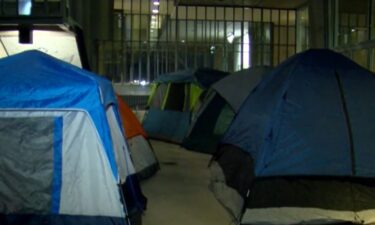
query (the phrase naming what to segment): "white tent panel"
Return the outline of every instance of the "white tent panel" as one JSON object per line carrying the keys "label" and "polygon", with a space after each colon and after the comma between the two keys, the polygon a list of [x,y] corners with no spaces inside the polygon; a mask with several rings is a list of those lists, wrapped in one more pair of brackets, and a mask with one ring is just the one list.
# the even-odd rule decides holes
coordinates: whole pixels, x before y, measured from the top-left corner
{"label": "white tent panel", "polygon": [[210,175],[211,173],[210,187],[211,191],[215,194],[215,196],[233,218],[234,221],[236,221],[240,218],[244,204],[244,200],[236,190],[226,185],[225,176],[221,168],[216,161],[213,161],[210,167]]}
{"label": "white tent panel", "polygon": [[123,207],[120,201],[120,196],[116,180],[113,176],[108,158],[106,156],[104,148],[98,139],[98,135],[94,127],[92,122],[84,112],[69,112],[64,115],[63,122],[63,165],[62,184],[60,210],[60,214],[81,215],[97,215],[117,217],[124,217]]}
{"label": "white tent panel", "polygon": [[0,117],[63,117],[62,169],[62,182],[60,198],[60,214],[75,215],[100,216],[119,217],[125,217],[116,178],[114,177],[103,145],[92,121],[86,112],[82,111],[67,110],[51,111],[38,111],[34,110],[24,111],[12,111],[8,109],[5,111],[0,111]]}
{"label": "white tent panel", "polygon": [[126,181],[126,177],[130,175],[135,174],[135,169],[132,161],[130,157],[130,155],[126,141],[123,134],[116,117],[113,106],[110,106],[106,111],[108,122],[110,127],[112,140],[115,151],[116,162],[118,166],[121,182],[125,182]]}
{"label": "white tent panel", "polygon": [[151,148],[148,142],[142,135],[138,135],[133,137],[128,140],[129,146],[136,171],[139,172],[147,168],[156,164],[157,164],[157,161]]}

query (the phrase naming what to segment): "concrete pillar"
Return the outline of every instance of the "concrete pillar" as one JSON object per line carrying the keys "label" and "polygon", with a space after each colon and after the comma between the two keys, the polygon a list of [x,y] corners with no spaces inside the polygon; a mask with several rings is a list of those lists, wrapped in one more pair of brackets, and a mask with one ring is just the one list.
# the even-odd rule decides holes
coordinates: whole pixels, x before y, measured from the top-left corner
{"label": "concrete pillar", "polygon": [[328,7],[328,1],[324,0],[309,0],[309,21],[310,43],[310,48],[328,48],[328,34],[329,30],[327,25]]}
{"label": "concrete pillar", "polygon": [[71,15],[76,22],[80,25],[83,31],[84,38],[88,59],[92,71],[97,71],[96,64],[97,66],[98,47],[97,45],[99,40],[111,40],[113,33],[113,0],[98,1],[86,0],[70,0],[70,5]]}

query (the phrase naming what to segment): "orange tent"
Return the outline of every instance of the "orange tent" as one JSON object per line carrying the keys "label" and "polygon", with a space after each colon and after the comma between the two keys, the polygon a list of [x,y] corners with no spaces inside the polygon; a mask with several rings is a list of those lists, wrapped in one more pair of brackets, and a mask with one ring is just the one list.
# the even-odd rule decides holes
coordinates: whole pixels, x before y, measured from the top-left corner
{"label": "orange tent", "polygon": [[141,135],[147,138],[147,135],[145,131],[142,126],[133,112],[120,96],[117,96],[118,103],[119,107],[119,111],[121,116],[123,126],[125,129],[126,136],[127,138],[131,138],[138,135]]}
{"label": "orange tent", "polygon": [[137,118],[127,104],[123,100],[120,96],[117,96],[119,111],[122,121],[125,132],[125,134],[131,155],[135,170],[139,179],[142,180],[152,176],[159,170],[159,164],[155,154],[154,153],[152,147],[148,141],[146,132],[141,125]]}

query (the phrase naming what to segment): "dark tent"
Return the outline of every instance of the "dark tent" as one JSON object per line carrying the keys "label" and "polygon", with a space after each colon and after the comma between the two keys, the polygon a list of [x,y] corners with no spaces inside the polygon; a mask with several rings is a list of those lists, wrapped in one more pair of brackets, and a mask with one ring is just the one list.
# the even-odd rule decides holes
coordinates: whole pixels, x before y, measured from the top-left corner
{"label": "dark tent", "polygon": [[219,142],[235,115],[241,105],[248,95],[257,85],[264,74],[271,71],[271,67],[261,66],[257,66],[244,70],[238,71],[224,78],[213,84],[203,100],[199,105],[199,109],[193,116],[193,120],[190,126],[189,131],[182,144],[185,148],[196,151],[211,154],[215,152]]}
{"label": "dark tent", "polygon": [[375,222],[375,140],[373,136],[375,132],[375,83],[374,74],[356,64],[344,56],[329,50],[310,50],[294,56],[280,65],[265,77],[245,101],[229,128],[211,165],[212,177],[211,188],[224,206],[238,219],[240,224],[332,224],[346,222],[358,224],[369,224]]}
{"label": "dark tent", "polygon": [[148,104],[149,109],[148,110],[143,121],[143,126],[150,138],[154,138],[179,143],[181,143],[187,132],[191,121],[191,113],[194,109],[203,91],[210,87],[211,84],[221,79],[227,75],[227,73],[217,70],[202,68],[202,69],[182,71],[170,74],[163,75],[154,80],[152,90]]}

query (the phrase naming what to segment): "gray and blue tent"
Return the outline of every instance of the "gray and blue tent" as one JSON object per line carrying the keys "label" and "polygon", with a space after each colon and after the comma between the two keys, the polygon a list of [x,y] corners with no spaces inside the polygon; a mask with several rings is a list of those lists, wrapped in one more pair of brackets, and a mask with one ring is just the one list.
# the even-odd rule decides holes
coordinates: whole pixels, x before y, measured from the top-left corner
{"label": "gray and blue tent", "polygon": [[117,102],[110,82],[106,79],[37,51],[28,51],[0,60],[0,211],[0,224],[15,225],[57,224],[126,225],[127,213],[137,209],[129,206],[143,208],[144,203],[139,188],[134,180],[135,173],[123,134],[117,109]]}
{"label": "gray and blue tent", "polygon": [[329,50],[310,50],[294,56],[277,67],[265,77],[246,99],[225,135],[210,167],[212,172],[211,187],[219,201],[239,220],[239,224],[341,224],[371,224],[375,222],[375,101],[375,78],[373,73],[361,67],[344,56]]}
{"label": "gray and blue tent", "polygon": [[148,110],[143,121],[143,126],[150,138],[160,139],[172,142],[181,143],[186,135],[190,125],[192,111],[197,107],[196,105],[203,92],[208,89],[210,85],[226,76],[227,73],[213,69],[201,68],[202,69],[180,71],[175,73],[162,75],[155,80],[154,80],[152,89],[148,104]]}
{"label": "gray and blue tent", "polygon": [[265,74],[271,71],[271,67],[263,66],[257,66],[236,72],[214,83],[199,103],[198,111],[193,113],[193,118],[188,133],[183,141],[182,146],[190,150],[211,154],[215,152],[218,144],[223,135],[226,131],[238,110],[248,95],[257,85]]}

